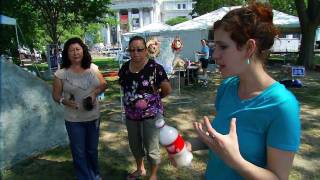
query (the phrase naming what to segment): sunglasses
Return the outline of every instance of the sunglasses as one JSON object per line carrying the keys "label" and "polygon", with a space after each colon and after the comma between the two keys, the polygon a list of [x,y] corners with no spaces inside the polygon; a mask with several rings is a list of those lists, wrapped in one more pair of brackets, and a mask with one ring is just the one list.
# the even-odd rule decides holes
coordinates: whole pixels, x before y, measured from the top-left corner
{"label": "sunglasses", "polygon": [[127,51],[131,53],[136,51],[137,52],[142,52],[146,49],[144,48],[139,48],[137,49],[128,49]]}

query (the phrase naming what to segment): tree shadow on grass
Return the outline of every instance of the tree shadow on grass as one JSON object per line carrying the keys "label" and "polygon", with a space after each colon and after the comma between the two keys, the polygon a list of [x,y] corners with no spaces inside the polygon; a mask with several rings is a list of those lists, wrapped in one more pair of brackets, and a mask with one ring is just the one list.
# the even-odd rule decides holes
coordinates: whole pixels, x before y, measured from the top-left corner
{"label": "tree shadow on grass", "polygon": [[5,170],[4,177],[3,179],[10,180],[44,180],[42,179],[51,180],[70,180],[75,179],[72,161],[58,161],[43,159],[38,158],[40,157],[34,157],[36,158],[29,159],[22,162],[10,169]]}
{"label": "tree shadow on grass", "polygon": [[302,151],[301,150],[299,154],[304,158],[307,159],[319,159],[320,161],[320,144],[318,143],[320,139],[319,137],[315,137],[315,135],[313,134],[308,134],[304,133],[301,138],[301,141],[305,144],[311,147],[306,150]]}
{"label": "tree shadow on grass", "polygon": [[[113,180],[124,179],[128,173],[135,169],[135,162],[129,149],[125,127],[121,119],[121,112],[119,98],[119,88],[116,82],[109,82],[110,89],[106,93],[106,100],[101,104],[103,105],[101,117],[101,132],[99,148],[99,161],[101,174],[104,179],[109,179]],[[208,88],[204,88],[198,85],[186,86],[181,89],[181,98],[166,98],[165,102],[166,120],[171,126],[177,127],[179,131],[185,139],[196,136],[191,124],[193,120],[202,120],[203,115],[208,115],[211,120],[214,113],[214,103],[216,90],[222,79],[216,73],[210,81]],[[22,180],[54,180],[75,179],[71,156],[69,146],[48,151],[37,157],[31,158],[16,165],[12,168],[5,171],[3,179]],[[203,175],[207,159],[207,151],[198,152],[194,153],[193,167],[189,169],[178,169],[170,165],[166,151],[161,147],[162,161],[159,171],[159,179],[179,179],[184,180],[203,179]],[[303,114],[302,125],[303,134],[302,139],[302,143],[306,144],[306,151],[299,153],[304,159],[320,158],[319,137],[313,130],[319,129],[319,115],[304,110]],[[320,82],[313,76],[308,76],[305,81],[309,85],[305,88],[297,89],[292,89],[293,93],[297,96],[301,104],[307,106],[308,109],[315,110],[320,107],[319,90],[320,92]],[[292,175],[294,179],[320,179],[318,171],[312,172],[302,168],[294,167]],[[190,101],[190,103],[180,103],[183,101]],[[114,102],[114,106],[109,104]]]}
{"label": "tree shadow on grass", "polygon": [[289,179],[294,180],[299,180],[303,179],[308,180],[316,180],[320,179],[320,176],[318,172],[320,169],[318,166],[317,170],[313,171],[309,171],[303,168],[299,167],[293,167],[290,173],[290,175]]}
{"label": "tree shadow on grass", "polygon": [[305,105],[309,106],[313,109],[318,109],[320,106],[320,98],[319,94],[320,90],[320,84],[316,87],[305,87],[298,89],[290,89],[295,95],[299,101],[301,105]]}
{"label": "tree shadow on grass", "polygon": [[302,129],[305,131],[316,129],[320,129],[320,126],[319,121],[318,123],[316,119],[314,120],[310,120],[307,122],[302,122]]}
{"label": "tree shadow on grass", "polygon": [[133,162],[129,159],[129,156],[118,152],[117,150],[113,150],[107,147],[103,148],[103,153],[101,153],[100,158],[100,163],[101,175],[103,179],[115,179],[120,180],[125,179],[130,168]]}

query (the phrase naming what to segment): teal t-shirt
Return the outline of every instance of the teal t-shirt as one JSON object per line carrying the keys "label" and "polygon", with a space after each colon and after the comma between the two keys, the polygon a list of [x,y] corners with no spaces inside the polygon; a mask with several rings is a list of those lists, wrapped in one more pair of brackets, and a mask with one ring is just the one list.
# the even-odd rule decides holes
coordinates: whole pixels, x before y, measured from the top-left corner
{"label": "teal t-shirt", "polygon": [[209,57],[209,47],[206,45],[202,47],[201,52],[202,53],[206,54],[205,55],[201,55],[200,57],[206,59],[210,58]]}
{"label": "teal t-shirt", "polygon": [[[249,99],[241,100],[238,95],[239,77],[231,77],[226,79],[218,89],[216,101],[216,107],[217,115],[211,124],[220,134],[228,134],[230,129],[230,121],[234,116],[237,120],[236,123],[239,146],[241,155],[250,162],[260,167],[266,167],[266,159],[267,147],[271,147],[285,151],[295,152],[299,149],[300,141],[300,109],[299,104],[294,95],[281,84],[276,82],[270,86],[257,96]],[[206,179],[243,179],[240,175],[226,164],[210,150],[209,153],[209,158],[205,175]]]}

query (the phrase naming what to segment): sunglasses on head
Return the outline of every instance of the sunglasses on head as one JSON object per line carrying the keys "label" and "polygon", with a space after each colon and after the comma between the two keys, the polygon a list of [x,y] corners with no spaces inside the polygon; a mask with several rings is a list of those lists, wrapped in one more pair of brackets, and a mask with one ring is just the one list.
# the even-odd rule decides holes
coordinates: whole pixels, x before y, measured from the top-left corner
{"label": "sunglasses on head", "polygon": [[135,49],[130,49],[126,50],[129,52],[133,52],[138,51],[136,52],[141,52],[145,50],[145,48],[139,48]]}

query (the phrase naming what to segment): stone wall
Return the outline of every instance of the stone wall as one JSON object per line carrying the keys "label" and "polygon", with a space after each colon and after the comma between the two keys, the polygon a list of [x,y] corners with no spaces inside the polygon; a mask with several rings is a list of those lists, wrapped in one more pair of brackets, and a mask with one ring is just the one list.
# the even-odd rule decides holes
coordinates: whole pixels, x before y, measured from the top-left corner
{"label": "stone wall", "polygon": [[32,74],[13,64],[5,61],[0,61],[1,70],[0,73],[0,84],[1,82],[0,91],[1,96],[0,103],[0,158],[0,169],[11,166],[27,158],[38,154],[54,147],[68,144],[67,134],[64,126],[63,113],[63,108],[54,102],[51,95],[52,87],[42,80]]}

